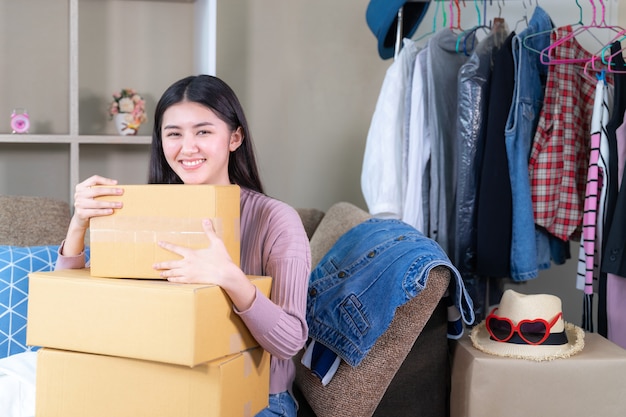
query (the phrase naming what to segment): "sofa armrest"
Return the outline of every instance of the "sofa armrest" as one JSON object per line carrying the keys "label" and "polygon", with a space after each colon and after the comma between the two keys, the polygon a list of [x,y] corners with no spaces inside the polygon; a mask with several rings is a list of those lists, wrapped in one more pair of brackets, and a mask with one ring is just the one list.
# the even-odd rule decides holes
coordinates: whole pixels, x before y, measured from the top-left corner
{"label": "sofa armrest", "polygon": [[[426,286],[416,297],[397,309],[394,317],[388,328],[376,342],[368,354],[357,367],[353,367],[342,361],[331,381],[326,386],[301,363],[302,352],[295,357],[296,365],[296,386],[317,417],[372,417],[387,389],[433,313],[440,304],[450,281],[450,271],[445,267],[441,266],[433,269],[429,275]],[[442,354],[447,355],[446,345],[447,337],[445,332],[440,332],[440,338],[444,346]],[[427,346],[420,355],[426,356],[430,354]],[[441,376],[445,377],[446,370],[443,366]]]}
{"label": "sofa armrest", "polygon": [[[300,363],[302,352],[295,357],[296,367],[296,387],[318,417],[349,417],[372,416],[394,376],[411,350],[417,338],[444,296],[451,278],[449,269],[442,266],[431,270],[425,287],[416,297],[397,309],[394,317],[388,328],[376,342],[368,354],[358,366],[353,368],[343,361],[328,386],[323,386],[318,378]],[[310,241],[311,245],[312,265],[315,266],[334,244],[341,235],[353,227],[372,217],[369,213],[347,202],[339,202],[329,208],[317,227]],[[442,340],[446,343],[446,333],[441,333]]]}

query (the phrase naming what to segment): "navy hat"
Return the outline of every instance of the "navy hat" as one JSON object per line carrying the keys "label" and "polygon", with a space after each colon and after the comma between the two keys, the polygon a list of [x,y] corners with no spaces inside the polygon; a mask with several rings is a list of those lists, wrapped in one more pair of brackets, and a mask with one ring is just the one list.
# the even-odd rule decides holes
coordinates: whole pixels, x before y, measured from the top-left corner
{"label": "navy hat", "polygon": [[401,7],[404,6],[402,17],[402,38],[410,37],[414,34],[426,13],[430,3],[429,1],[422,1],[416,2],[408,0],[370,0],[366,13],[366,20],[369,27],[376,37],[378,41],[378,50],[379,54],[382,59],[387,59],[394,56],[396,36],[398,20],[398,13]]}

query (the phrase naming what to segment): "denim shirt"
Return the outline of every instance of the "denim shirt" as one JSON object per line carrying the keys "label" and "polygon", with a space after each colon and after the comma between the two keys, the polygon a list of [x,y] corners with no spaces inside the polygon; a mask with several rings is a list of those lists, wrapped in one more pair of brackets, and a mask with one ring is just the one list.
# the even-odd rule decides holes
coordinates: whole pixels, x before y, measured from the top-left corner
{"label": "denim shirt", "polygon": [[429,273],[435,266],[448,266],[454,279],[450,283],[456,287],[452,294],[464,322],[470,325],[474,321],[472,301],[467,294],[459,273],[449,260],[442,248],[433,240],[426,237],[415,228],[400,220],[372,218],[357,225],[341,236],[313,270],[310,277],[307,305],[307,319],[310,337],[331,349],[350,365],[357,366],[392,321],[396,308],[404,304],[420,293],[426,284]]}
{"label": "denim shirt", "polygon": [[[544,98],[545,85],[548,71],[548,66],[541,64],[540,55],[534,51],[542,51],[550,45],[550,31],[553,27],[550,17],[541,7],[536,6],[527,28],[513,38],[512,46],[516,72],[515,76],[514,99],[510,109],[505,130],[505,141],[512,195],[512,226],[511,230],[510,275],[513,281],[526,281],[537,277],[540,268],[536,240],[540,238],[541,231],[536,232],[528,169],[528,158]],[[547,265],[544,262],[540,269],[546,269]]]}

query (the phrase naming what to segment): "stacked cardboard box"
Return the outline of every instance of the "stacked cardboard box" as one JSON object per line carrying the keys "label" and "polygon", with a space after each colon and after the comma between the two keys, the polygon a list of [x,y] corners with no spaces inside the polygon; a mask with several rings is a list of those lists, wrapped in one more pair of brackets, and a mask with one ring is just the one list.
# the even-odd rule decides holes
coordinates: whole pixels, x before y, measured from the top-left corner
{"label": "stacked cardboard box", "polygon": [[252,417],[263,408],[267,406],[268,392],[266,388],[269,377],[269,355],[260,348],[250,350],[211,361],[191,368],[183,366],[141,360],[43,348],[38,353],[36,417],[135,417],[139,416],[162,417],[222,417],[237,416]]}
{"label": "stacked cardboard box", "polygon": [[[27,344],[44,347],[38,352],[36,417],[113,416],[118,417],[148,415],[158,417],[199,416],[253,416],[267,405],[269,390],[269,354],[260,348],[239,317],[233,312],[232,303],[224,291],[216,285],[178,284],[146,275],[154,262],[173,257],[155,250],[159,239],[191,247],[202,247],[201,239],[187,237],[202,229],[200,219],[210,217],[219,225],[218,231],[235,262],[239,263],[239,189],[235,186],[124,186],[123,208],[109,218],[120,217],[123,221],[92,222],[91,269],[30,273]],[[249,276],[250,281],[269,297],[271,277]],[[205,206],[205,211],[190,209],[192,205]],[[99,264],[97,276],[93,274],[94,260]],[[154,212],[156,193],[161,207]],[[106,259],[115,259],[110,269]],[[187,216],[197,218],[194,222],[187,222]],[[142,212],[151,220],[141,219]],[[130,271],[125,278],[120,271]]]}

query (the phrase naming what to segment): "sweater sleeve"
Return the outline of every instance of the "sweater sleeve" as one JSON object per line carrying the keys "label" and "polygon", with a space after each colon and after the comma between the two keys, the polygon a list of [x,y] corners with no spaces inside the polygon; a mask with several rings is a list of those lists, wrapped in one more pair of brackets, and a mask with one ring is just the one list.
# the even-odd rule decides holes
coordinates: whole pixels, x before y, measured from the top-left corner
{"label": "sweater sleeve", "polygon": [[280,265],[274,275],[272,293],[274,300],[270,300],[257,289],[256,298],[252,306],[247,310],[238,313],[257,341],[262,347],[276,357],[283,359],[291,358],[303,347],[308,335],[308,328],[305,318],[306,294],[306,280],[292,278],[297,277],[308,276],[307,269],[303,262],[289,260]]}
{"label": "sweater sleeve", "polygon": [[[250,308],[244,311],[236,311],[260,345],[276,358],[289,359],[303,347],[308,335],[308,327],[306,321],[306,299],[311,263],[309,242],[300,218],[296,211],[288,205],[275,201],[271,208],[250,210],[250,217],[242,212],[242,267],[247,274],[258,274],[272,277],[271,295],[269,299],[258,290],[255,300]],[[252,266],[259,263],[263,266],[259,269]]]}
{"label": "sweater sleeve", "polygon": [[55,266],[55,270],[72,269],[80,269],[86,267],[86,259],[84,251],[79,254],[75,256],[68,256],[62,255],[62,251],[65,241],[63,241],[59,247],[57,260]]}

